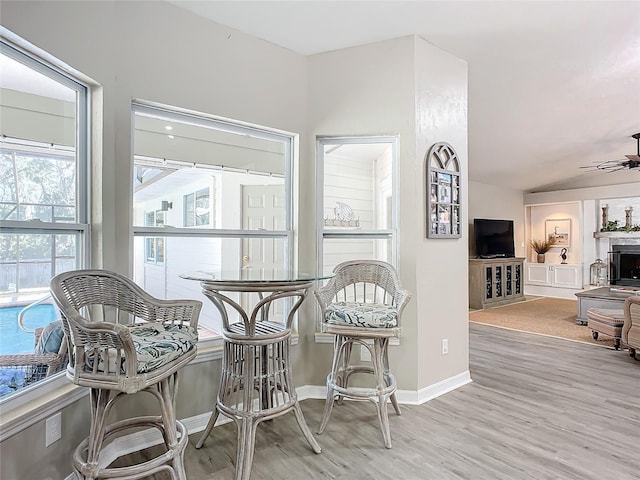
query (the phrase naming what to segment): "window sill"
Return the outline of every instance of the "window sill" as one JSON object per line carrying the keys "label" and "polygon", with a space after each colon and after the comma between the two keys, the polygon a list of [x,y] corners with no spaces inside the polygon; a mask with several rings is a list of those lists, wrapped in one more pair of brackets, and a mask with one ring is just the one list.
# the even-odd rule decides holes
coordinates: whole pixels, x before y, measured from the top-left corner
{"label": "window sill", "polygon": [[[89,388],[78,387],[70,383],[63,372],[55,376],[41,381],[37,384],[19,391],[0,401],[0,442],[20,432],[30,426],[45,419],[89,394]],[[197,364],[222,359],[223,341],[220,335],[200,341],[198,345],[198,355],[190,364]],[[297,344],[297,335],[295,339]]]}
{"label": "window sill", "polygon": [[[70,383],[63,372],[57,375],[15,393],[0,402],[0,442],[45,419],[89,394],[89,388],[78,387]],[[223,341],[221,335],[209,338],[200,340],[198,344],[198,355],[190,364],[196,364],[218,360],[222,359]],[[300,336],[296,333],[291,336],[291,345],[298,345]]]}

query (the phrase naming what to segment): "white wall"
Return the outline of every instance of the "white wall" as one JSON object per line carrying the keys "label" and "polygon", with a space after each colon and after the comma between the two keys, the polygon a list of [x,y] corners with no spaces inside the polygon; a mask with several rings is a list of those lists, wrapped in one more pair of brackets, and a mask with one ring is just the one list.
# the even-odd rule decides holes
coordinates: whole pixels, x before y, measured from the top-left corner
{"label": "white wall", "polygon": [[471,256],[475,254],[474,238],[472,232],[474,218],[480,218],[514,220],[514,233],[515,253],[516,257],[525,257],[525,226],[523,192],[505,187],[486,184],[470,181],[468,191],[468,199],[469,211],[468,220],[470,233],[469,238],[469,251]]}

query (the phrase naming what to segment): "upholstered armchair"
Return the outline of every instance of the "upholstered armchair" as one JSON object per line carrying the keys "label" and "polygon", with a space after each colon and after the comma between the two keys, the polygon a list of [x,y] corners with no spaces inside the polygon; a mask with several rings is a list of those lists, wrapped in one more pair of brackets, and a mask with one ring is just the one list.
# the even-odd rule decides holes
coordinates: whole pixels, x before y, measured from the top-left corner
{"label": "upholstered armchair", "polygon": [[622,344],[628,346],[630,355],[639,360],[640,358],[636,357],[636,351],[640,349],[640,296],[631,296],[626,299],[624,306],[624,322],[622,330]]}

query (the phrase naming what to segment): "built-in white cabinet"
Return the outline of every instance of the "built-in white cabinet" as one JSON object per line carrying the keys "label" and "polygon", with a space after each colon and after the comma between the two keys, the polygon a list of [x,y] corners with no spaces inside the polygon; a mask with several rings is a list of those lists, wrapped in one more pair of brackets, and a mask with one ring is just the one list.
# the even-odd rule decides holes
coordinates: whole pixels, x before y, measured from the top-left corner
{"label": "built-in white cabinet", "polygon": [[526,263],[526,275],[525,282],[530,285],[536,285],[553,287],[582,289],[582,281],[581,277],[582,267],[580,264],[546,264]]}

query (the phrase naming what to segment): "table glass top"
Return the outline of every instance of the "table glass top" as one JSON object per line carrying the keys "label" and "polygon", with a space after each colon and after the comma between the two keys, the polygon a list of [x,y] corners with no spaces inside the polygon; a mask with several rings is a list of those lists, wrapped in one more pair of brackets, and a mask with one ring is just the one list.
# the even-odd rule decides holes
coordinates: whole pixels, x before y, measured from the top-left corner
{"label": "table glass top", "polygon": [[231,271],[214,272],[210,271],[195,271],[184,273],[179,275],[182,279],[193,280],[203,282],[210,282],[256,283],[263,283],[304,282],[328,279],[333,277],[334,273],[324,274],[309,273],[295,270],[269,269],[259,269],[246,269]]}

